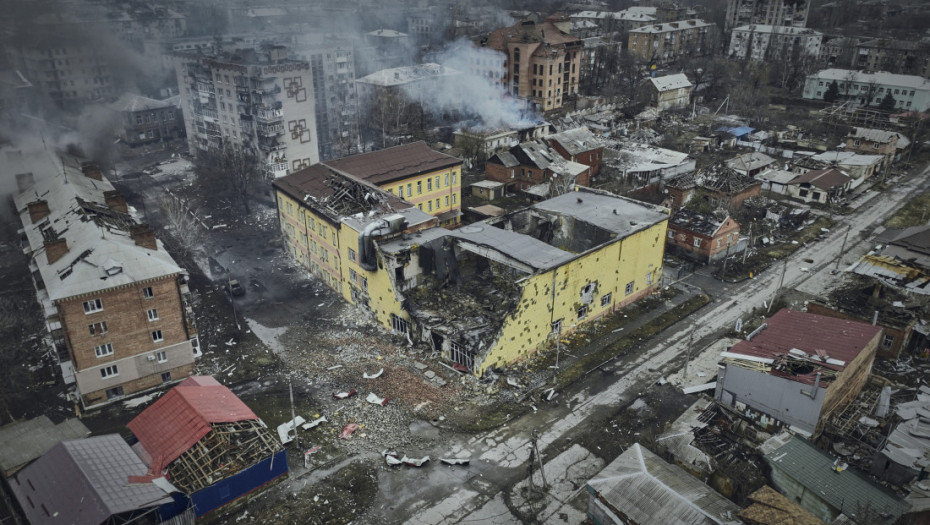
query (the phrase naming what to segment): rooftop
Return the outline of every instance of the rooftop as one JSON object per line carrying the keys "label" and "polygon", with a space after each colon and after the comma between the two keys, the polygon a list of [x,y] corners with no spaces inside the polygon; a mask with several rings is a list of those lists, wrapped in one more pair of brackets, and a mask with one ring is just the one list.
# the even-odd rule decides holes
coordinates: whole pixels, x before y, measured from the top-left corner
{"label": "rooftop", "polygon": [[666,32],[679,31],[696,28],[705,28],[713,25],[698,19],[690,19],[692,20],[687,20],[650,25],[630,30],[630,33],[653,33],[653,34]]}
{"label": "rooftop", "polygon": [[[864,323],[839,319],[808,313],[782,309],[767,320],[764,328],[748,340],[740,341],[729,350],[729,354],[737,354],[765,359],[771,366],[770,373],[812,385],[819,368],[841,372],[881,332],[881,328]],[[806,365],[796,369],[784,363],[795,361]]]}
{"label": "rooftop", "polygon": [[708,236],[714,236],[729,216],[721,220],[714,216],[702,214],[683,208],[673,215],[668,226],[674,226],[680,229],[694,232]]}
{"label": "rooftop", "polygon": [[[147,280],[177,274],[182,271],[158,240],[156,249],[150,249],[136,244],[130,234],[131,228],[140,226],[133,215],[113,209],[108,204],[104,192],[116,192],[107,179],[97,180],[85,175],[78,160],[69,156],[55,157],[57,173],[35,173],[37,181],[30,188],[14,197],[14,203],[19,214],[36,263],[50,298],[54,301]],[[43,254],[45,241],[64,239],[69,251],[51,264]],[[45,200],[49,209],[49,215],[34,225],[31,220],[28,204]]]}
{"label": "rooftop", "polygon": [[423,141],[389,148],[368,153],[359,154],[324,162],[325,165],[358,178],[375,185],[380,185],[433,171],[456,167],[462,165],[462,160],[433,150]]}
{"label": "rooftop", "polygon": [[532,208],[551,212],[564,216],[568,216],[606,230],[618,237],[626,237],[668,219],[667,209],[624,197],[587,190],[566,193],[548,200],[537,203]]}
{"label": "rooftop", "polygon": [[557,142],[571,155],[575,155],[598,148],[604,147],[601,141],[589,130],[585,127],[581,127],[549,135],[548,140]]}
{"label": "rooftop", "polygon": [[587,483],[588,489],[635,523],[662,523],[668,525],[693,525],[700,524],[735,525],[741,523],[737,518],[740,508],[679,467],[671,465],[636,442]]}
{"label": "rooftop", "polygon": [[[118,433],[69,441],[65,441],[53,447],[50,451],[15,475],[10,484],[30,522],[37,525],[66,522],[78,525],[94,525],[107,522],[111,516],[172,502],[172,498],[162,489],[151,483],[130,483],[128,478],[146,473],[146,466]],[[33,505],[26,504],[27,498]]]}
{"label": "rooftop", "polygon": [[798,174],[794,172],[786,170],[782,170],[774,168],[768,168],[757,174],[753,177],[757,180],[765,182],[771,182],[777,184],[787,184],[796,178]]}
{"label": "rooftop", "polygon": [[500,51],[506,51],[511,43],[517,44],[534,43],[544,44],[548,47],[563,47],[567,45],[581,45],[581,41],[576,37],[562,31],[554,24],[548,21],[537,23],[530,21],[523,21],[508,27],[502,28],[492,31],[482,45]]}
{"label": "rooftop", "polygon": [[650,77],[650,81],[655,88],[660,92],[663,92],[683,88],[692,87],[692,83],[688,79],[686,75],[682,73],[677,73],[679,74],[668,75],[660,77]]}
{"label": "rooftop", "polygon": [[764,24],[752,24],[748,25],[745,25],[734,28],[733,31],[750,32],[765,34],[769,33],[791,35],[822,35],[822,33],[806,27],[782,26],[776,26]]}
{"label": "rooftop", "polygon": [[72,418],[57,424],[53,423],[48,417],[43,415],[33,419],[18,421],[0,427],[0,470],[8,475],[24,465],[41,456],[61,441],[83,438],[90,435],[90,431],[80,420]]}
{"label": "rooftop", "polygon": [[883,86],[890,86],[905,87],[911,89],[930,89],[930,79],[926,79],[919,76],[913,75],[892,74],[887,72],[865,73],[856,70],[836,69],[830,68],[808,76],[816,79],[844,82],[848,80],[855,82],[868,84],[873,83]]}
{"label": "rooftop", "polygon": [[802,486],[824,500],[831,506],[855,520],[865,507],[871,509],[870,522],[875,525],[892,524],[909,509],[909,505],[902,500],[849,469],[838,472],[834,469],[834,458],[826,454],[807,441],[795,436],[783,445],[765,456],[766,461],[786,474]]}
{"label": "rooftop", "polygon": [[726,166],[731,169],[743,171],[752,171],[775,163],[775,159],[763,153],[757,152],[752,152],[739,155],[726,161]]}
{"label": "rooftop", "polygon": [[452,77],[462,75],[461,71],[434,63],[426,63],[418,65],[398,67],[380,70],[355,80],[356,82],[360,83],[386,87],[404,85],[427,80],[441,78]]}
{"label": "rooftop", "polygon": [[129,93],[125,93],[115,101],[107,106],[112,110],[120,112],[132,112],[152,110],[178,106],[180,99],[180,94],[164,100],[156,100],[136,94]]}
{"label": "rooftop", "polygon": [[842,186],[848,183],[851,179],[843,172],[835,168],[818,170],[812,170],[800,175],[791,181],[790,184],[799,184],[808,183],[822,190],[827,191],[838,186]]}
{"label": "rooftop", "polygon": [[868,155],[845,151],[829,151],[814,155],[810,158],[817,161],[844,166],[867,166],[880,163],[884,156],[881,155]]}
{"label": "rooftop", "polygon": [[859,139],[870,142],[887,143],[895,142],[898,138],[899,134],[895,132],[869,128],[856,127],[846,136],[850,138]]}

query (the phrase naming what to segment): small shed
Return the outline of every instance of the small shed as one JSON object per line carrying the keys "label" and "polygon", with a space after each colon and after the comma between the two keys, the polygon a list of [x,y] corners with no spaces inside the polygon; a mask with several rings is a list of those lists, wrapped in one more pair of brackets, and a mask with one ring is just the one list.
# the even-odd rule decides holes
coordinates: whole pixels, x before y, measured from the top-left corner
{"label": "small shed", "polygon": [[91,431],[79,420],[72,418],[57,424],[53,423],[48,417],[43,415],[33,419],[15,422],[0,427],[0,467],[5,477],[9,477],[21,468],[44,454],[60,442],[82,438],[89,436]]}
{"label": "small shed", "polygon": [[487,180],[484,180],[473,183],[471,186],[472,195],[485,200],[490,201],[496,200],[501,198],[504,196],[505,188],[505,184],[501,182]]}

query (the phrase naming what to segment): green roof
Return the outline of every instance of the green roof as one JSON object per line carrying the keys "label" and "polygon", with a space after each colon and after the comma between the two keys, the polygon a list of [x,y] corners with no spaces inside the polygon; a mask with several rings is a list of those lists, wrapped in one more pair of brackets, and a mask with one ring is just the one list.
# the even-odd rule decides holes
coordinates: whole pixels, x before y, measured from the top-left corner
{"label": "green roof", "polygon": [[796,436],[781,447],[766,455],[765,459],[773,468],[777,468],[810,491],[816,494],[828,504],[855,520],[858,510],[867,507],[888,518],[880,523],[894,523],[898,518],[909,510],[910,505],[898,497],[853,471],[848,469],[837,473],[833,468],[835,458],[826,454],[807,441]]}

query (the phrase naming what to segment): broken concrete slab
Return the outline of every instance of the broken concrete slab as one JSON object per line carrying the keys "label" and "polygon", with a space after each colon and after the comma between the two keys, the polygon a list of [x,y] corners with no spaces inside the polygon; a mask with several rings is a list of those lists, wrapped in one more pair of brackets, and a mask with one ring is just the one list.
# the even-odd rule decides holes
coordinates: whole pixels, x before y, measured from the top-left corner
{"label": "broken concrete slab", "polygon": [[430,370],[428,370],[424,372],[424,376],[428,379],[432,379],[431,380],[436,377],[436,373]]}
{"label": "broken concrete slab", "polygon": [[431,380],[436,384],[441,387],[443,387],[447,385],[447,381],[442,378],[437,376]]}
{"label": "broken concrete slab", "polygon": [[427,365],[423,363],[415,361],[413,365],[416,369],[421,371],[427,369]]}

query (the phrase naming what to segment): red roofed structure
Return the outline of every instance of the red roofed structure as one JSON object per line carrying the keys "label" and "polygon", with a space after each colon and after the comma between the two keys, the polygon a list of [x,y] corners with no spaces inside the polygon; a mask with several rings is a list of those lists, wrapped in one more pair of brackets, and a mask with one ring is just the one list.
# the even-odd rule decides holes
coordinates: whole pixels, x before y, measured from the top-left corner
{"label": "red roofed structure", "polygon": [[723,353],[718,376],[715,398],[723,404],[754,414],[763,426],[787,424],[807,434],[817,435],[831,416],[857,396],[867,381],[882,332],[882,328],[864,323],[783,309],[770,318],[761,328]]}
{"label": "red roofed structure", "polygon": [[[128,426],[138,440],[137,453],[149,466],[147,479],[166,475],[174,485],[189,495],[199,517],[287,473],[283,446],[253,411],[225,386],[208,376],[194,376],[183,381],[131,421]],[[275,463],[274,456],[280,456]]]}

